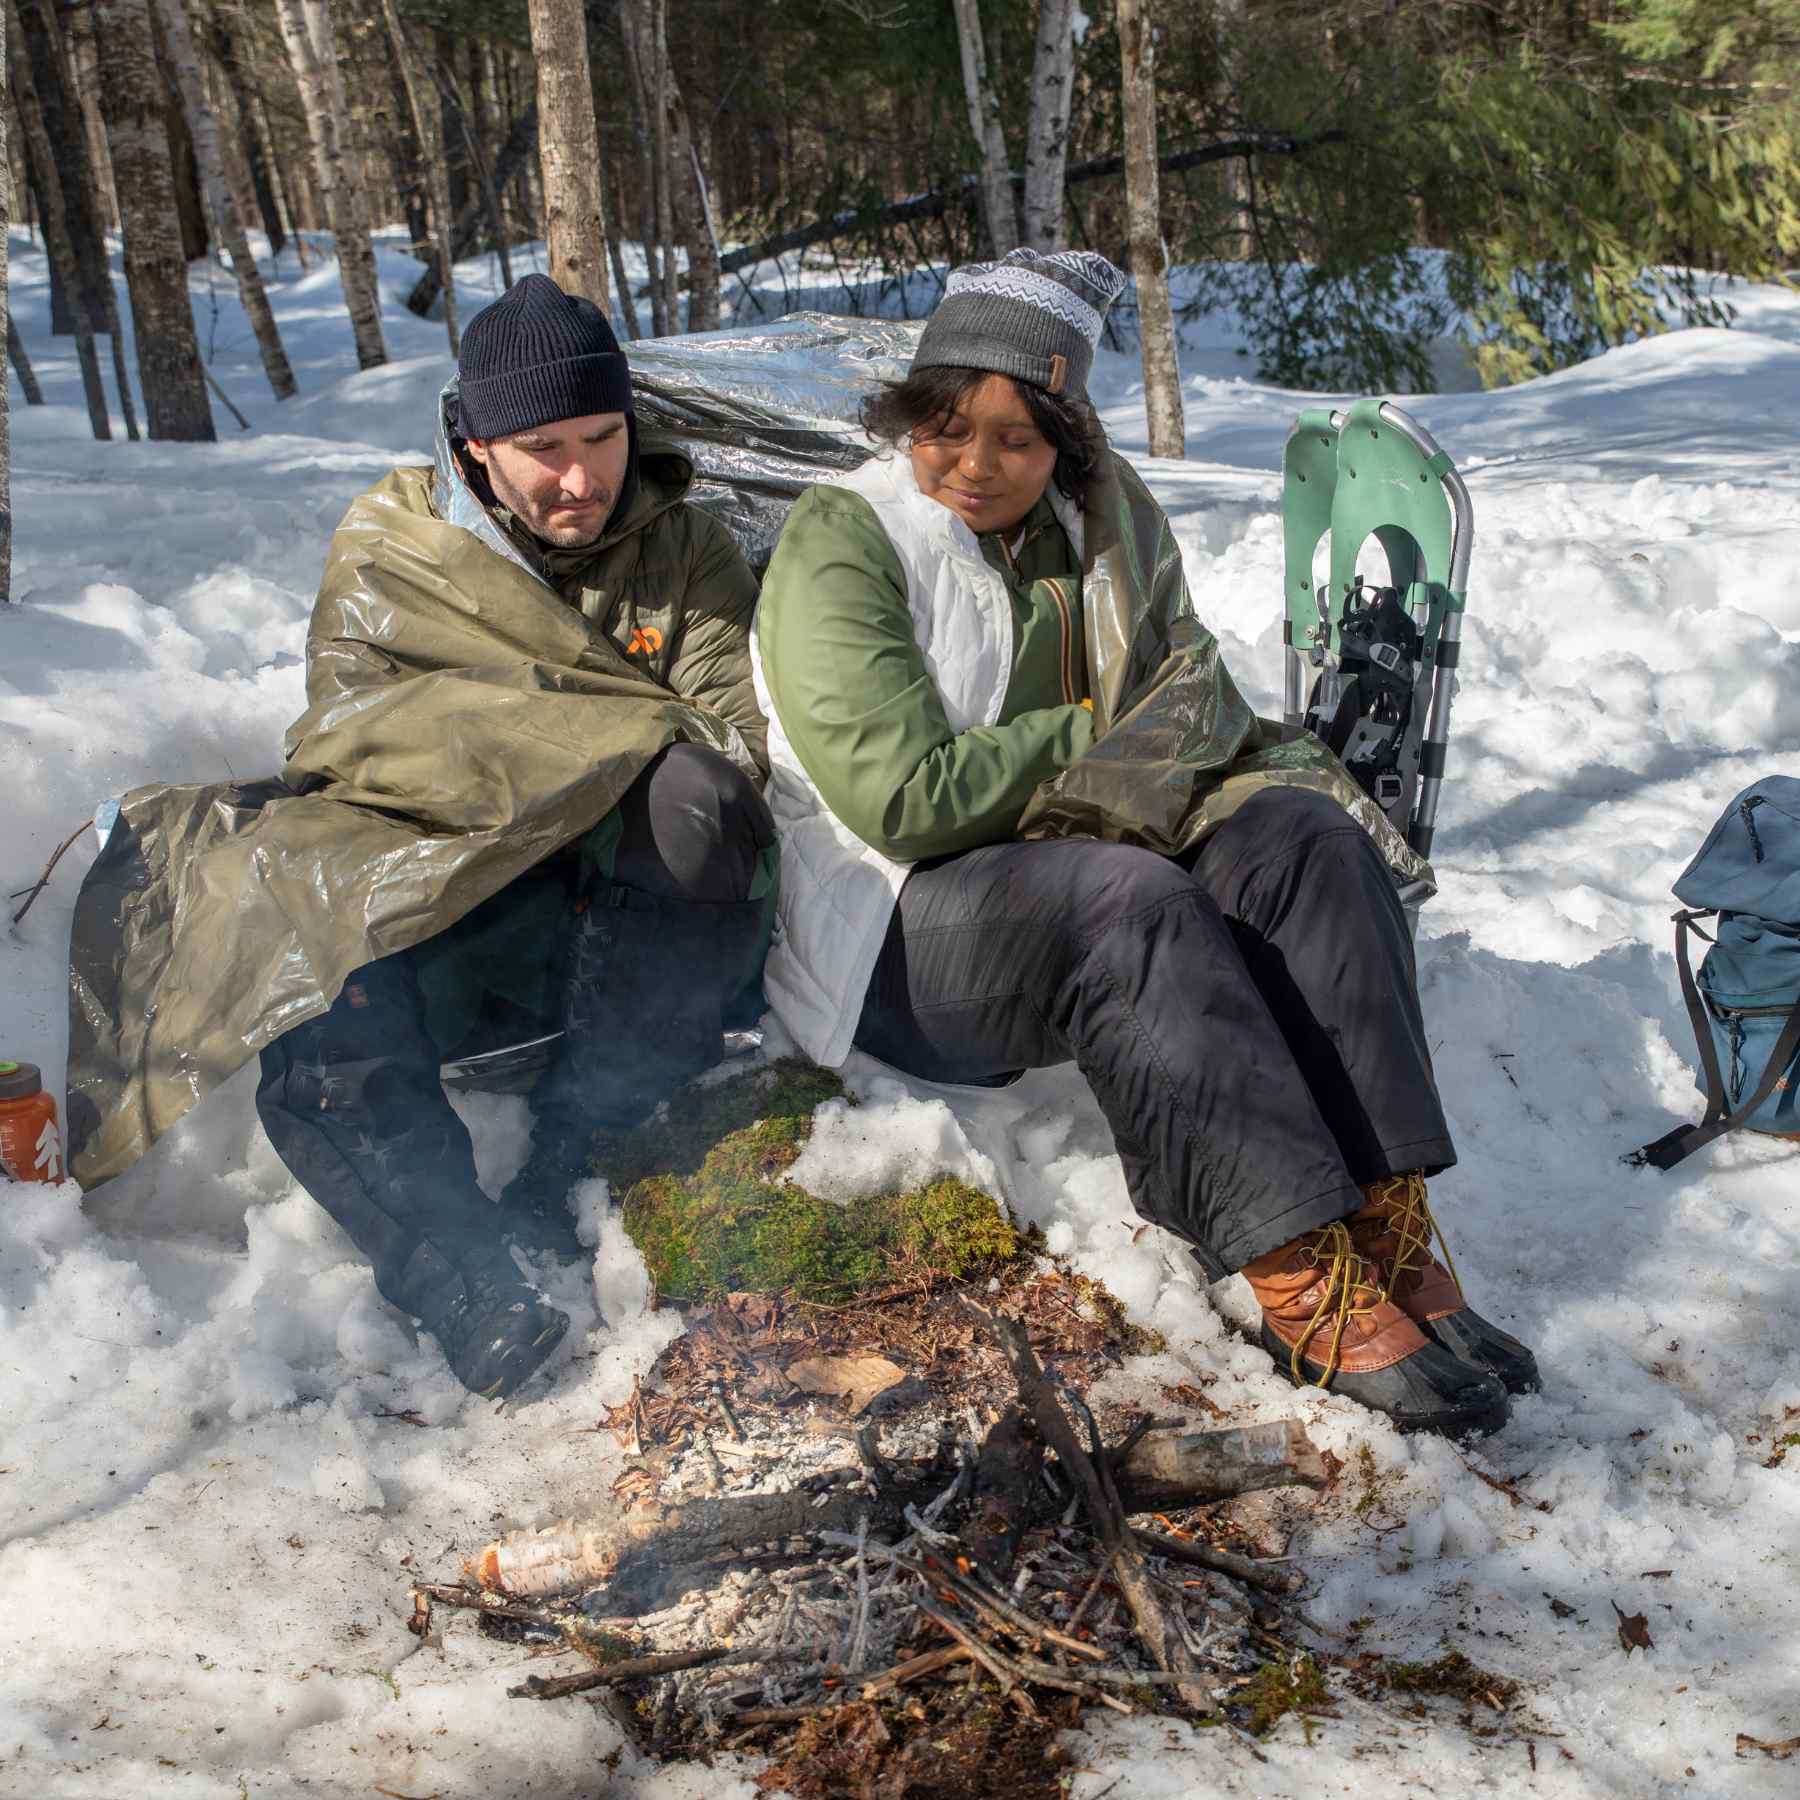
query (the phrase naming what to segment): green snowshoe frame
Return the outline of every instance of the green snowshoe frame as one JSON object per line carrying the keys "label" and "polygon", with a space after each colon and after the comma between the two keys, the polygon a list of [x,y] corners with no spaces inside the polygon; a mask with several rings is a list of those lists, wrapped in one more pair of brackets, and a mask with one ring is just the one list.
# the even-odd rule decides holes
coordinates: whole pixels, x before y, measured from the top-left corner
{"label": "green snowshoe frame", "polygon": [[[1329,685],[1337,682],[1344,606],[1358,579],[1357,560],[1368,537],[1374,536],[1388,559],[1388,579],[1424,636],[1413,692],[1414,715],[1426,707],[1414,765],[1403,769],[1404,790],[1388,815],[1418,853],[1429,856],[1442,784],[1472,537],[1472,508],[1465,485],[1447,455],[1424,428],[1393,403],[1366,397],[1344,410],[1312,408],[1303,412],[1287,438],[1283,461],[1283,510],[1285,557],[1285,725],[1292,734],[1304,729],[1309,700],[1309,673]],[[1313,577],[1317,546],[1329,534],[1329,579],[1321,587]]]}

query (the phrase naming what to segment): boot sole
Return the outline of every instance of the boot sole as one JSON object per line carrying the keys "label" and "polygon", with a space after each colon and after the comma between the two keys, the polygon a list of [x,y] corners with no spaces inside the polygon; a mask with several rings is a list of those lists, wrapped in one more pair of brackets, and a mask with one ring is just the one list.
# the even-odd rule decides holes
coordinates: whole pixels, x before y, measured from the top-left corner
{"label": "boot sole", "polygon": [[471,1393],[484,1400],[502,1400],[517,1392],[550,1358],[569,1329],[570,1317],[554,1309],[544,1308],[542,1322],[535,1336],[516,1340],[497,1353],[490,1347],[466,1373],[453,1362],[452,1371]]}
{"label": "boot sole", "polygon": [[1510,1396],[1539,1392],[1541,1383],[1536,1359],[1528,1348],[1466,1307],[1461,1311],[1437,1320],[1419,1322],[1419,1327],[1432,1341],[1462,1361],[1496,1376]]}
{"label": "boot sole", "polygon": [[[1391,1368],[1364,1374],[1335,1373],[1322,1390],[1357,1402],[1388,1417],[1402,1434],[1427,1433],[1449,1437],[1492,1434],[1505,1424],[1509,1410],[1509,1395],[1497,1376],[1458,1357],[1432,1341]],[[1280,1370],[1292,1379],[1292,1349],[1264,1323],[1259,1339]],[[1303,1361],[1304,1369],[1323,1368]]]}

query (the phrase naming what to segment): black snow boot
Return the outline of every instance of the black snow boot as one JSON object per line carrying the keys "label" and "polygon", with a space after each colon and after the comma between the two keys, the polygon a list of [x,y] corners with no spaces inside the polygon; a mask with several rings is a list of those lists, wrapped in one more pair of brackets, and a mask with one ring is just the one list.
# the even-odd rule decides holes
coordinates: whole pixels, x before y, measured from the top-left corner
{"label": "black snow boot", "polygon": [[1345,1223],[1319,1228],[1247,1265],[1242,1271],[1263,1309],[1261,1342],[1297,1385],[1318,1385],[1387,1414],[1401,1431],[1427,1431],[1449,1436],[1496,1431],[1506,1422],[1507,1391],[1493,1373],[1467,1362],[1432,1340],[1378,1287],[1375,1268],[1357,1251]]}
{"label": "black snow boot", "polygon": [[533,1144],[527,1162],[500,1198],[525,1240],[534,1232],[547,1242],[568,1225],[567,1198],[573,1185],[595,1172],[591,1156],[597,1135],[623,1133],[641,1123],[660,1101],[723,1059],[725,1013],[755,971],[767,918],[765,902],[707,903],[660,899],[614,883],[596,886],[579,912],[563,966],[560,1014],[564,1035],[557,1059],[533,1092]]}
{"label": "black snow boot", "polygon": [[551,1355],[569,1322],[521,1278],[502,1241],[500,1212],[478,1188],[471,1141],[439,1084],[437,1051],[423,1029],[417,989],[403,955],[357,970],[329,1013],[286,1034],[263,1052],[257,1111],[271,1142],[299,1183],[338,1223],[372,1264],[379,1292],[436,1338],[458,1379],[476,1392],[496,1398],[512,1392]]}

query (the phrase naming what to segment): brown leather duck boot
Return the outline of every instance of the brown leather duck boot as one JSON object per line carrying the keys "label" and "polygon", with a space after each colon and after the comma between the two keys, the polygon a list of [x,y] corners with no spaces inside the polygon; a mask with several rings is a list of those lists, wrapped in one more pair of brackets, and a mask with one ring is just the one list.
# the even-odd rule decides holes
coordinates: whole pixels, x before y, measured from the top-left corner
{"label": "brown leather duck boot", "polygon": [[[1382,1296],[1390,1300],[1430,1338],[1460,1358],[1498,1376],[1510,1394],[1536,1391],[1540,1385],[1535,1357],[1525,1345],[1488,1322],[1468,1306],[1441,1230],[1431,1211],[1424,1177],[1415,1171],[1366,1186],[1366,1205],[1347,1222],[1354,1248],[1374,1267]],[[1433,1240],[1443,1249],[1443,1262],[1433,1254]]]}
{"label": "brown leather duck boot", "polygon": [[1387,1414],[1400,1430],[1457,1434],[1495,1431],[1506,1421],[1506,1391],[1493,1374],[1464,1360],[1431,1337],[1382,1292],[1375,1269],[1357,1249],[1345,1224],[1340,1222],[1317,1229],[1245,1266],[1242,1271],[1263,1309],[1261,1340],[1278,1363],[1285,1363],[1295,1384],[1321,1386]]}

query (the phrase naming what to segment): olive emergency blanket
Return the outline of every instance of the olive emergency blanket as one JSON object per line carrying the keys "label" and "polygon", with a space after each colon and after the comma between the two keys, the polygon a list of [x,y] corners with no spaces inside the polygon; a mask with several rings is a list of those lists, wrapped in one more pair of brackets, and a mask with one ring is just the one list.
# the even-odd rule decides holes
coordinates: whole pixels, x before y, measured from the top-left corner
{"label": "olive emergency blanket", "polygon": [[1128,463],[1113,456],[1090,492],[1083,518],[1082,599],[1096,738],[1088,753],[1038,790],[1021,818],[1020,837],[1090,837],[1141,845],[1174,856],[1198,843],[1255,793],[1273,785],[1311,789],[1333,798],[1372,835],[1399,883],[1421,899],[1436,890],[1429,863],[1415,853],[1324,744],[1308,732],[1285,741],[1281,725],[1257,718],[1226,670],[1216,638],[1193,614],[1179,549],[1166,516]]}
{"label": "olive emergency blanket", "polygon": [[123,1171],[201,1098],[282,1033],[326,1010],[356,967],[430,938],[607,815],[653,756],[676,739],[704,743],[754,767],[735,729],[639,676],[595,626],[495,544],[432,511],[432,471],[400,469],[354,503],[334,538],[309,638],[309,711],[290,729],[281,779],[209,786],[150,786],[130,793],[79,898],[72,931],[68,1106],[72,1174],[90,1188]]}

